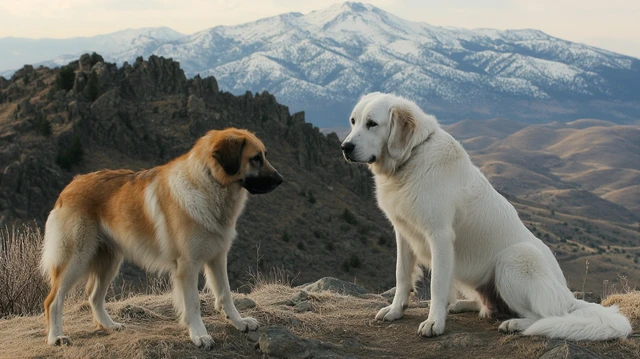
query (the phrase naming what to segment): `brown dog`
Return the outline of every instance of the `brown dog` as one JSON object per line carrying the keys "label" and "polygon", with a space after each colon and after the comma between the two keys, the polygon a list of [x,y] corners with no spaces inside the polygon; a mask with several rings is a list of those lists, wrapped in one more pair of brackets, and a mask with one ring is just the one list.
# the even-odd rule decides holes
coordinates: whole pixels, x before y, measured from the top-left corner
{"label": "brown dog", "polygon": [[87,291],[95,319],[100,326],[107,329],[120,329],[122,325],[113,321],[104,308],[105,294],[110,283],[118,271],[122,258],[126,258],[148,270],[170,272],[172,277],[175,308],[188,328],[190,337],[195,345],[209,349],[214,344],[202,321],[197,285],[198,274],[204,265],[208,285],[215,296],[216,309],[222,309],[233,325],[240,331],[256,330],[259,324],[253,317],[242,318],[233,304],[227,274],[227,254],[236,235],[235,225],[247,198],[247,193],[268,193],[282,183],[283,179],[267,160],[265,145],[249,131],[233,129],[210,131],[197,142],[189,152],[164,165],[137,172],[126,170],[105,170],[78,176],[62,191],[46,222],[44,244],[41,262],[42,271],[51,279],[51,291],[44,304],[49,344],[70,344],[69,339],[62,332],[62,309],[65,296],[81,278],[88,278]]}

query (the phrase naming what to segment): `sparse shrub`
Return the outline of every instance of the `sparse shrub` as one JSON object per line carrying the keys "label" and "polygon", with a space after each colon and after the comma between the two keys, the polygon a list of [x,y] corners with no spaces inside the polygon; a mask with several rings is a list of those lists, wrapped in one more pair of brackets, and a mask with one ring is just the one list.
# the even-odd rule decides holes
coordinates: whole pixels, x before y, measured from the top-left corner
{"label": "sparse shrub", "polygon": [[316,199],[312,191],[308,191],[307,195],[307,199],[309,203],[314,204],[316,203]]}
{"label": "sparse shrub", "polygon": [[342,215],[342,219],[347,223],[351,225],[355,225],[357,224],[357,220],[355,216],[349,209],[345,209]]}
{"label": "sparse shrub", "polygon": [[362,235],[359,238],[361,243],[365,245],[368,245],[368,240],[366,236]]}
{"label": "sparse shrub", "polygon": [[284,231],[281,236],[281,240],[288,243],[289,241],[290,243],[290,238],[287,232],[288,231]]}
{"label": "sparse shrub", "polygon": [[325,249],[329,251],[334,251],[335,249],[335,244],[334,246],[333,242],[327,242],[325,245]]}
{"label": "sparse shrub", "polygon": [[356,254],[353,254],[349,259],[349,263],[351,267],[356,268],[360,268],[361,264],[361,262],[359,258]]}
{"label": "sparse shrub", "polygon": [[75,78],[75,72],[73,68],[69,66],[63,66],[60,70],[56,76],[55,82],[56,86],[59,90],[63,90],[68,91],[72,89],[74,84]]}
{"label": "sparse shrub", "polygon": [[298,241],[297,248],[303,251],[305,250],[305,246],[304,242],[300,241],[299,243]]}
{"label": "sparse shrub", "polygon": [[41,312],[43,302],[49,290],[49,286],[39,272],[40,246],[42,235],[40,229],[26,226],[5,228],[0,234],[0,318],[11,315],[23,315]]}
{"label": "sparse shrub", "polygon": [[93,52],[90,56],[90,66],[92,67],[99,62],[102,62],[103,60],[103,59],[100,55],[95,52]]}
{"label": "sparse shrub", "polygon": [[98,77],[96,72],[94,71],[93,70],[89,76],[87,84],[87,95],[89,100],[93,102],[94,101],[99,97],[98,82]]}
{"label": "sparse shrub", "polygon": [[360,259],[357,254],[352,254],[350,257],[343,262],[341,268],[342,266],[343,271],[349,272],[351,268],[359,268],[361,267],[361,263]]}
{"label": "sparse shrub", "polygon": [[364,224],[358,227],[358,233],[364,235],[366,235],[370,230],[370,226],[365,224]]}
{"label": "sparse shrub", "polygon": [[84,151],[80,139],[76,136],[68,147],[59,147],[58,152],[56,158],[56,164],[65,170],[70,171],[73,166],[81,162],[84,154]]}
{"label": "sparse shrub", "polygon": [[50,122],[46,120],[44,116],[42,115],[37,115],[35,119],[34,120],[34,125],[38,133],[46,137],[50,136],[52,132],[52,128]]}
{"label": "sparse shrub", "polygon": [[313,233],[315,238],[320,239],[324,237],[324,233],[322,231],[318,230],[314,230]]}

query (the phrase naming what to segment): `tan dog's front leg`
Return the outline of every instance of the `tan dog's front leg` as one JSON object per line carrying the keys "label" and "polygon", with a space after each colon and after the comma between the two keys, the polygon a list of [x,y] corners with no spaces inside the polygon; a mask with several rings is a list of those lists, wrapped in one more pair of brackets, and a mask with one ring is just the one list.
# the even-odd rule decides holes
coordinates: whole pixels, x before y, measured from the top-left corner
{"label": "tan dog's front leg", "polygon": [[221,308],[229,321],[233,324],[235,328],[243,332],[252,331],[257,329],[259,325],[257,320],[251,317],[241,317],[234,304],[231,293],[227,273],[227,260],[226,253],[220,255],[208,262],[205,266],[205,271],[207,279],[207,284],[212,291],[216,299],[216,306],[218,310]]}

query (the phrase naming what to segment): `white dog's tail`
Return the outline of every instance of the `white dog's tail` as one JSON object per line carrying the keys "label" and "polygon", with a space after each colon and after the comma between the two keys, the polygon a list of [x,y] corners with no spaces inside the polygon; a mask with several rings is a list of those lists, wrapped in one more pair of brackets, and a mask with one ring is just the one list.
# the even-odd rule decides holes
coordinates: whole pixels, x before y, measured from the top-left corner
{"label": "white dog's tail", "polygon": [[617,306],[605,307],[598,304],[585,302],[581,300],[576,300],[575,306],[575,310],[563,316],[554,316],[540,319],[527,328],[523,333],[525,335],[538,335],[569,340],[605,340],[617,338],[625,338],[633,331],[630,322],[624,315],[620,314]]}

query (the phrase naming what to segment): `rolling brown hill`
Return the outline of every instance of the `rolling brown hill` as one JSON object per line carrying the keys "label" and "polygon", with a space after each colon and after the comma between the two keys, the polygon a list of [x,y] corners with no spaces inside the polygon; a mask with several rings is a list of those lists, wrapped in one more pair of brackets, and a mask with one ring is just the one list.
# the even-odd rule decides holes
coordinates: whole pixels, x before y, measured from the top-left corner
{"label": "rolling brown hill", "polygon": [[[494,185],[506,192],[517,197],[528,199],[553,207],[562,207],[565,211],[595,219],[605,219],[622,223],[632,224],[639,220],[637,209],[640,204],[640,191],[634,190],[640,182],[640,125],[618,125],[605,121],[590,119],[583,119],[564,124],[556,123],[526,126],[519,130],[514,125],[501,127],[512,131],[493,132],[494,136],[483,140],[482,145],[469,133],[462,131],[455,125],[451,125],[464,145],[469,147],[473,158]],[[482,120],[474,129],[481,127]]]}
{"label": "rolling brown hill", "polygon": [[[0,225],[34,220],[41,225],[60,191],[74,175],[104,168],[146,168],[163,163],[189,149],[196,139],[210,129],[237,126],[254,131],[266,144],[271,162],[285,176],[285,183],[274,192],[264,196],[251,196],[238,225],[238,238],[229,256],[229,272],[233,287],[242,291],[250,273],[275,267],[286,271],[297,285],[324,276],[332,276],[362,284],[374,293],[393,287],[395,280],[395,244],[391,227],[374,202],[371,176],[365,167],[346,164],[340,154],[338,137],[334,134],[325,135],[304,120],[304,113],[291,114],[268,93],[234,96],[219,90],[214,77],[187,79],[177,62],[153,56],[121,67],[106,63],[97,55],[85,56],[63,69],[24,67],[9,80],[0,79]],[[553,124],[541,129],[531,128],[509,120],[496,119],[487,121],[485,130],[479,123],[464,123],[448,127],[466,145],[473,142],[477,148],[469,152],[495,186],[504,193],[517,208],[525,224],[555,250],[572,288],[582,288],[586,259],[591,263],[584,287],[600,293],[603,280],[615,281],[619,275],[640,278],[637,216],[622,203],[633,203],[633,191],[615,193],[634,185],[636,167],[612,168],[610,173],[625,173],[602,183],[593,181],[594,189],[566,179],[582,170],[605,169],[606,155],[591,164],[580,151],[565,159],[551,148],[577,131],[590,131],[593,127],[579,128],[595,122],[578,122],[571,125]],[[125,280],[138,281],[144,277],[138,269],[129,265],[122,270]],[[608,134],[622,136],[629,130],[610,125]],[[532,139],[525,137],[541,133],[550,135]],[[623,148],[629,152],[636,150],[632,143]],[[632,159],[633,153],[622,152],[620,156]],[[616,141],[604,141],[602,146],[612,146]]]}

